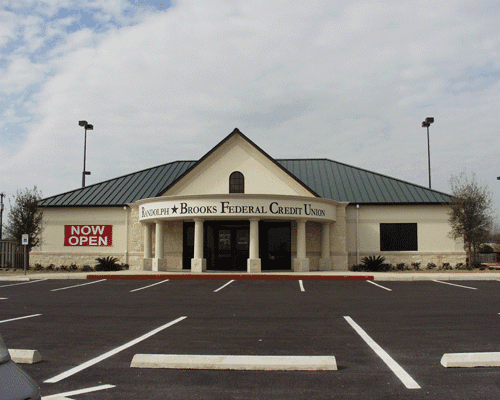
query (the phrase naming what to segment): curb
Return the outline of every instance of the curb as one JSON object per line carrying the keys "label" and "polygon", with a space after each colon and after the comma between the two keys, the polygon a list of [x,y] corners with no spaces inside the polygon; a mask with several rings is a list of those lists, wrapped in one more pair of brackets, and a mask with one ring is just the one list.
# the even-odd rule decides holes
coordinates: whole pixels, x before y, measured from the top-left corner
{"label": "curb", "polygon": [[295,274],[291,275],[257,274],[166,274],[130,275],[121,275],[99,274],[97,275],[88,275],[86,279],[137,279],[176,280],[188,279],[195,280],[278,280],[282,281],[293,280],[318,280],[341,281],[360,281],[373,280],[374,276],[362,275],[309,275]]}

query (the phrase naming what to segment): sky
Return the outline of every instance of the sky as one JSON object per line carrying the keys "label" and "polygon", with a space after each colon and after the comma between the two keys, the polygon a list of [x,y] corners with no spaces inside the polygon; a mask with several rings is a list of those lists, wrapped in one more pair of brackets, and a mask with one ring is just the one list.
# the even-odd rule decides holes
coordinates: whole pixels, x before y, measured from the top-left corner
{"label": "sky", "polygon": [[449,177],[462,173],[473,174],[492,191],[494,216],[500,220],[500,157],[500,8],[498,0],[431,1],[231,0],[0,0],[0,191],[10,198],[19,190],[36,187],[46,197],[82,187],[84,129],[77,122],[86,119],[95,129],[87,132],[87,185],[176,160],[198,160],[236,127],[273,158],[327,158],[428,187],[427,133],[420,123],[427,117],[436,118],[430,129],[432,189],[450,193]]}

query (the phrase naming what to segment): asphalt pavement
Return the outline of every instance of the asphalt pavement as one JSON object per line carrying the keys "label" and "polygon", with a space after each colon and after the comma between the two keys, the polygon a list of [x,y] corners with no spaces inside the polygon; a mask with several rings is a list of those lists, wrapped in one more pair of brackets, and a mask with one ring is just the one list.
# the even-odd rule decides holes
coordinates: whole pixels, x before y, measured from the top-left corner
{"label": "asphalt pavement", "polygon": [[[382,399],[487,399],[500,398],[499,368],[454,369],[442,367],[440,360],[444,353],[498,351],[500,283],[496,279],[486,280],[357,281],[303,280],[87,279],[40,279],[30,276],[31,281],[7,281],[0,277],[0,331],[9,348],[39,350],[43,358],[41,363],[22,366],[41,384],[43,397],[67,393],[65,397],[76,399],[292,399],[359,398]],[[176,369],[143,369],[129,368],[134,354],[336,356],[338,371],[231,371]],[[418,387],[398,373],[354,326],[351,321],[396,363]]]}

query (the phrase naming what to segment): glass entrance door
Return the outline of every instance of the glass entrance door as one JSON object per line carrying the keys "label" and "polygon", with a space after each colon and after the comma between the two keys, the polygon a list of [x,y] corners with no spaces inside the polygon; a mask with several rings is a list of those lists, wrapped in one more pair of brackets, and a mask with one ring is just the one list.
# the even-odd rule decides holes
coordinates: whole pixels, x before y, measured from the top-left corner
{"label": "glass entrance door", "polygon": [[246,266],[249,253],[249,228],[246,224],[244,225],[237,224],[233,225],[228,224],[222,225],[213,228],[214,233],[216,237],[214,241],[213,261],[209,263],[214,270],[233,270],[242,271],[246,270]]}
{"label": "glass entrance door", "polygon": [[260,248],[261,266],[262,270],[291,270],[291,222],[271,222],[261,221],[259,226],[260,234]]}
{"label": "glass entrance door", "polygon": [[245,271],[249,254],[249,223],[245,221],[210,221],[205,224],[205,231],[206,237],[204,254],[207,260],[207,270]]}

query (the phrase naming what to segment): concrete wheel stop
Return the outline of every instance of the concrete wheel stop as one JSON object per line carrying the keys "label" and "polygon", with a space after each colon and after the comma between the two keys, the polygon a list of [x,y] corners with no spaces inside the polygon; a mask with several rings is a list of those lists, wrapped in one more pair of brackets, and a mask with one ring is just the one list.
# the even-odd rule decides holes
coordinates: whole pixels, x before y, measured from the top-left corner
{"label": "concrete wheel stop", "polygon": [[232,370],[302,371],[337,370],[337,364],[334,356],[277,356],[233,355],[192,355],[160,354],[135,354],[129,367],[134,368],[154,368],[177,369]]}
{"label": "concrete wheel stop", "polygon": [[441,360],[441,364],[446,368],[450,368],[454,367],[459,368],[490,367],[496,367],[500,366],[500,352],[481,352],[479,353],[450,353],[444,354]]}
{"label": "concrete wheel stop", "polygon": [[8,349],[12,360],[18,364],[32,364],[37,363],[42,361],[42,357],[39,351],[37,350],[12,349]]}

